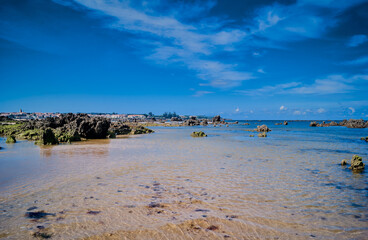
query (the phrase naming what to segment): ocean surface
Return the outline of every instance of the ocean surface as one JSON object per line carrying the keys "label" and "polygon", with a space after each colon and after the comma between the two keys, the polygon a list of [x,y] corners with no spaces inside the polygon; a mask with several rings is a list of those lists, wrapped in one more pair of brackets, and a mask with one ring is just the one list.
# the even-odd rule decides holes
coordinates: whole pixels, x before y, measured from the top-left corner
{"label": "ocean surface", "polygon": [[[0,239],[36,239],[32,234],[43,233],[52,239],[368,239],[368,169],[360,173],[354,173],[346,167],[340,165],[342,159],[351,159],[354,154],[362,155],[364,163],[368,164],[368,143],[359,139],[368,135],[368,129],[351,129],[344,127],[309,127],[309,122],[291,122],[287,125],[275,126],[276,121],[249,121],[250,127],[241,124],[218,127],[152,127],[156,133],[115,139],[95,140],[54,146],[40,147],[29,141],[19,141],[15,144],[5,144],[5,138],[0,138],[0,194]],[[272,129],[267,138],[258,138],[256,133],[245,131],[265,123]],[[48,214],[39,219],[26,218],[26,212],[44,211]],[[191,138],[190,132],[201,130],[207,134],[208,138]]]}

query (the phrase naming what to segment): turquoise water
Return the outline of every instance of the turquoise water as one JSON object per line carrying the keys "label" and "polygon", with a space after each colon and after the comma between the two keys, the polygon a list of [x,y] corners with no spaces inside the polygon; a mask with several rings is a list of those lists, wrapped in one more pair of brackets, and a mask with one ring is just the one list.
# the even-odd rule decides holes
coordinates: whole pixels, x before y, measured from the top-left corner
{"label": "turquoise water", "polygon": [[[275,126],[276,121],[249,121],[250,127],[240,124],[218,127],[153,127],[156,133],[119,139],[96,140],[41,148],[28,141],[20,141],[13,145],[5,145],[5,139],[0,139],[0,146],[4,147],[0,152],[0,210],[0,236],[6,239],[19,239],[30,238],[30,232],[37,231],[37,226],[42,225],[53,234],[53,239],[77,239],[89,237],[98,239],[102,236],[148,239],[197,239],[201,238],[223,239],[225,235],[238,239],[310,239],[365,239],[368,232],[368,170],[356,174],[339,164],[342,159],[350,159],[355,154],[362,156],[364,162],[368,164],[368,144],[359,138],[368,135],[368,129],[351,129],[343,127],[309,128],[309,122],[291,122],[287,125]],[[33,206],[57,215],[48,217],[35,223],[24,217],[26,209]],[[267,138],[258,138],[256,133],[246,131],[262,124],[272,129]],[[191,138],[190,133],[201,129],[207,134],[208,138]],[[146,207],[152,202],[160,202],[163,206],[161,212]],[[94,217],[85,213],[91,209],[102,212]],[[218,226],[219,230],[208,230],[206,223]],[[199,226],[192,230],[191,225]],[[197,209],[207,210],[202,212]]]}

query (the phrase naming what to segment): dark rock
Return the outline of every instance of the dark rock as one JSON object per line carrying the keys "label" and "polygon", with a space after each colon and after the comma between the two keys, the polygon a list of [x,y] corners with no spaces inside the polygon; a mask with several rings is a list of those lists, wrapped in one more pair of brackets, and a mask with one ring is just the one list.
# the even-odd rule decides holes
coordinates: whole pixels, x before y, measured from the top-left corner
{"label": "dark rock", "polygon": [[220,229],[219,228],[219,227],[214,225],[210,225],[207,229],[212,231]]}
{"label": "dark rock", "polygon": [[27,211],[31,211],[37,209],[37,207],[35,206],[33,206],[29,208],[28,207]]}
{"label": "dark rock", "polygon": [[50,215],[51,216],[55,216],[55,214],[51,213],[47,213],[44,211],[38,211],[36,212],[26,212],[25,217],[33,219],[38,219],[45,218]]}
{"label": "dark rock", "polygon": [[200,125],[201,122],[197,119],[196,118],[196,117],[191,116],[189,119],[184,121],[182,125],[185,126],[196,126]]}
{"label": "dark rock", "polygon": [[284,125],[288,125],[288,121],[284,121],[283,124]]}
{"label": "dark rock", "polygon": [[198,131],[200,132],[192,132],[191,135],[193,137],[207,137],[207,135],[202,131]]}
{"label": "dark rock", "polygon": [[317,127],[317,122],[311,122],[310,125],[310,127]]}
{"label": "dark rock", "polygon": [[39,239],[48,239],[52,237],[52,234],[45,232],[43,232],[39,231],[41,232],[36,232],[32,233],[32,236]]}
{"label": "dark rock", "polygon": [[361,140],[368,142],[368,137],[362,137]]}
{"label": "dark rock", "polygon": [[343,166],[347,165],[347,160],[345,159],[344,158],[341,162],[342,167]]}
{"label": "dark rock", "polygon": [[209,125],[208,124],[208,120],[207,119],[203,119],[200,123],[200,125],[205,126]]}

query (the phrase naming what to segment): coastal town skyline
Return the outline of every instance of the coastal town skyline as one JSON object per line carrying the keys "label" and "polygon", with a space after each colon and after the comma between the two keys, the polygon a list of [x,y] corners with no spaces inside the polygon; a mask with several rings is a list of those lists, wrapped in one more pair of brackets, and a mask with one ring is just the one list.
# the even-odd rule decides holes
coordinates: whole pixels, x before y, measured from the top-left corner
{"label": "coastal town skyline", "polygon": [[3,90],[0,96],[0,112],[12,112],[22,108],[26,112],[79,112],[160,113],[167,111],[175,111],[184,115],[218,115],[233,119],[293,119],[297,120],[324,119],[368,118],[368,24],[368,2],[364,0],[340,1],[287,1],[247,1],[241,4],[237,1],[214,0],[202,1],[157,0],[151,1],[117,1],[57,0],[49,1],[27,0],[16,1],[6,0],[0,4],[0,77]]}

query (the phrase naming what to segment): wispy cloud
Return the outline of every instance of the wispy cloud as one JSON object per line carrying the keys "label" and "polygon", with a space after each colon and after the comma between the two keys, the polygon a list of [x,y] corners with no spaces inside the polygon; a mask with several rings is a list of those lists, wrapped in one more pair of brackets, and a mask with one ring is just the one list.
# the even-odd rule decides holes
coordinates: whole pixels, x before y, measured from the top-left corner
{"label": "wispy cloud", "polygon": [[[329,27],[334,26],[336,22],[335,18],[339,12],[348,7],[357,4],[362,1],[347,1],[343,3],[338,2],[333,4],[328,1],[299,1],[294,4],[287,5],[275,4],[260,8],[255,13],[255,18],[242,25],[226,24],[232,20],[221,17],[205,17],[209,10],[215,5],[215,1],[182,2],[171,5],[178,8],[178,10],[171,9],[166,11],[160,11],[160,5],[165,1],[94,0],[53,0],[58,3],[74,8],[80,11],[87,11],[104,17],[108,17],[113,21],[105,27],[130,33],[144,49],[144,58],[162,64],[173,64],[177,66],[185,67],[194,72],[201,81],[201,85],[219,88],[229,88],[239,86],[245,81],[255,78],[254,74],[245,67],[241,67],[230,57],[232,53],[238,56],[247,51],[252,51],[254,56],[261,56],[260,52],[253,49],[257,47],[280,48],[283,43],[302,40],[308,38],[319,38]],[[219,58],[218,56],[227,52],[227,58]],[[334,11],[323,11],[332,7]],[[264,73],[261,68],[258,73]]]}
{"label": "wispy cloud", "polygon": [[321,79],[317,79],[311,84],[304,84],[300,82],[293,82],[271,86],[267,86],[257,89],[250,90],[236,91],[236,92],[247,95],[254,96],[270,95],[279,94],[312,94],[321,95],[332,94],[345,93],[350,92],[356,90],[353,84],[355,82],[368,80],[368,75],[356,75],[349,77],[345,77],[342,75],[330,75],[325,78]]}
{"label": "wispy cloud", "polygon": [[[206,19],[200,21],[195,24],[184,23],[178,18],[179,13],[172,11],[167,15],[163,15],[159,12],[155,12],[154,8],[144,7],[137,8],[132,6],[131,1],[120,1],[114,0],[108,1],[98,0],[94,1],[84,0],[74,0],[79,4],[104,16],[108,16],[116,19],[106,27],[128,32],[133,34],[138,38],[144,39],[151,46],[151,53],[145,58],[159,62],[172,63],[180,64],[195,72],[197,76],[207,85],[220,88],[232,87],[240,85],[242,81],[248,80],[254,78],[251,73],[238,70],[237,65],[223,61],[216,60],[212,55],[235,50],[232,46],[242,41],[248,34],[241,29],[226,28],[221,20],[211,22]],[[199,8],[198,4],[194,6],[197,12],[204,11],[205,8]],[[207,2],[207,6],[211,6],[212,2]]]}
{"label": "wispy cloud", "polygon": [[347,46],[352,47],[356,47],[368,41],[368,39],[367,35],[361,34],[357,35],[355,35],[350,38],[347,44]]}
{"label": "wispy cloud", "polygon": [[363,65],[368,63],[368,56],[363,56],[365,57],[360,57],[360,58],[349,61],[343,62],[344,65]]}
{"label": "wispy cloud", "polygon": [[192,96],[196,97],[200,97],[208,94],[212,94],[214,92],[206,91],[196,91],[194,95]]}

